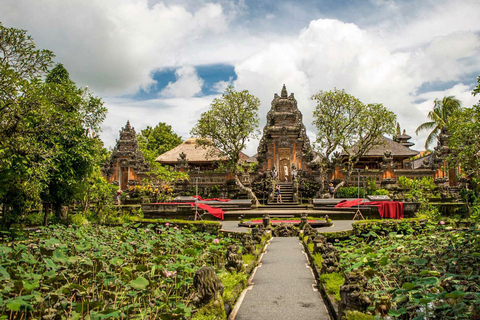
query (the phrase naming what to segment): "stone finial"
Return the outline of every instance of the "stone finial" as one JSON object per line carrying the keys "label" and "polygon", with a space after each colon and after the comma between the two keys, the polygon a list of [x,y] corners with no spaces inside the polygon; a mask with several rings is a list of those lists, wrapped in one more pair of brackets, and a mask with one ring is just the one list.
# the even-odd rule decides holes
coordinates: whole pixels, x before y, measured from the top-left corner
{"label": "stone finial", "polygon": [[285,84],[283,84],[283,87],[281,93],[281,98],[287,98],[288,96],[288,95]]}

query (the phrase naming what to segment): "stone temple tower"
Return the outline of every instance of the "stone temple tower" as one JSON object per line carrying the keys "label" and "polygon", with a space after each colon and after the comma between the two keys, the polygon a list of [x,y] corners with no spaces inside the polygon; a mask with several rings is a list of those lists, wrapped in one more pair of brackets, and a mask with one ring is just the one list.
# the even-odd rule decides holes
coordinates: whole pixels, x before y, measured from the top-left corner
{"label": "stone temple tower", "polygon": [[257,152],[257,158],[260,168],[266,171],[270,171],[275,167],[278,172],[280,181],[284,181],[284,167],[287,166],[288,170],[288,180],[291,180],[291,171],[293,166],[298,170],[307,170],[307,165],[313,158],[312,151],[309,139],[306,134],[306,130],[302,120],[302,115],[297,106],[297,102],[292,92],[289,97],[284,84],[280,95],[274,93],[274,98],[271,104],[271,109],[267,114],[267,122],[264,128],[263,133]]}
{"label": "stone temple tower", "polygon": [[108,182],[114,182],[123,190],[132,185],[140,184],[142,179],[148,178],[148,173],[150,169],[148,164],[145,160],[142,153],[139,148],[135,130],[131,125],[129,121],[127,122],[120,132],[120,138],[117,142],[112,152],[111,158],[103,165],[102,173]]}

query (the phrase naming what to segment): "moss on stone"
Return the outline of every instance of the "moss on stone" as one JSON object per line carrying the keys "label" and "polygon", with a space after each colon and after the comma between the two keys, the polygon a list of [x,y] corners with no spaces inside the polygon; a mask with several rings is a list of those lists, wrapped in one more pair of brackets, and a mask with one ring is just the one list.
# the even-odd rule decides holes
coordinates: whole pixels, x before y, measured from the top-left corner
{"label": "moss on stone", "polygon": [[374,316],[368,315],[365,314],[358,311],[349,311],[351,310],[347,311],[342,319],[343,320],[374,320],[375,318]]}
{"label": "moss on stone", "polygon": [[197,310],[197,312],[192,316],[191,320],[222,320],[226,319],[226,315],[224,307],[224,303],[222,297],[218,294],[216,299],[210,302],[204,306]]}
{"label": "moss on stone", "polygon": [[321,275],[320,275],[319,279],[321,282],[325,284],[326,291],[330,294],[334,296],[336,301],[339,302],[340,300],[340,288],[343,284],[345,280],[344,276],[342,274],[338,273],[326,273]]}

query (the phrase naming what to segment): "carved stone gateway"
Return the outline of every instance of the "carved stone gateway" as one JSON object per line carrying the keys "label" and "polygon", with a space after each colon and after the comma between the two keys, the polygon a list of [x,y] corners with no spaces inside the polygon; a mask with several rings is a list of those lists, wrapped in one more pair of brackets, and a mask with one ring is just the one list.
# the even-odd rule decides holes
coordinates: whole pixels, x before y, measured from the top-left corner
{"label": "carved stone gateway", "polygon": [[264,171],[277,169],[280,181],[285,181],[285,175],[290,182],[291,176],[292,165],[300,171],[307,169],[307,165],[313,158],[309,139],[306,134],[306,130],[302,120],[302,115],[297,106],[297,102],[292,92],[289,97],[284,84],[280,97],[275,93],[271,108],[267,115],[267,121],[258,149],[258,154],[257,159],[259,164],[259,168]]}

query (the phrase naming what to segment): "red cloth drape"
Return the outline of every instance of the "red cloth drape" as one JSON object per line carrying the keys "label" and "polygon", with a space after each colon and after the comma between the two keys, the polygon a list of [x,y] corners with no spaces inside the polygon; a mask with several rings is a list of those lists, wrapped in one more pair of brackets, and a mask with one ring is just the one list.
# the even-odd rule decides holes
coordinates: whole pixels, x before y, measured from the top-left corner
{"label": "red cloth drape", "polygon": [[357,199],[353,200],[343,200],[336,204],[335,208],[339,208],[352,207],[359,205],[363,205],[363,203],[364,199]]}
{"label": "red cloth drape", "polygon": [[404,216],[403,203],[395,201],[380,201],[364,202],[364,199],[357,199],[353,200],[343,200],[338,203],[334,208],[339,208],[354,207],[360,205],[365,205],[369,206],[372,205],[377,207],[380,215],[383,218],[402,219]]}
{"label": "red cloth drape", "polygon": [[373,205],[377,207],[380,215],[383,218],[401,219],[404,217],[403,204],[402,202],[392,201],[374,201],[366,203],[366,205]]}
{"label": "red cloth drape", "polygon": [[[198,208],[206,210],[208,213],[222,220],[223,222],[224,218],[224,215],[225,211],[224,211],[220,208],[215,208],[205,204],[197,203]],[[190,207],[195,207],[195,202],[187,202],[183,203],[179,202],[167,202],[165,203],[153,203],[156,204],[173,204],[184,205],[186,204],[192,206]]]}

